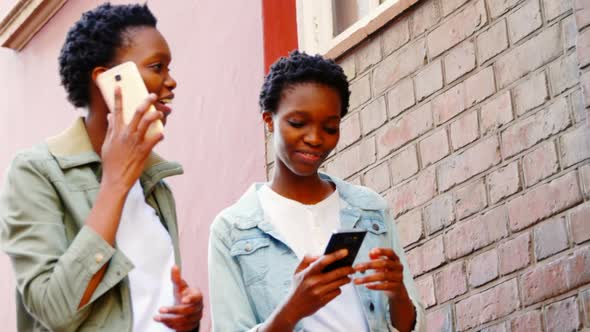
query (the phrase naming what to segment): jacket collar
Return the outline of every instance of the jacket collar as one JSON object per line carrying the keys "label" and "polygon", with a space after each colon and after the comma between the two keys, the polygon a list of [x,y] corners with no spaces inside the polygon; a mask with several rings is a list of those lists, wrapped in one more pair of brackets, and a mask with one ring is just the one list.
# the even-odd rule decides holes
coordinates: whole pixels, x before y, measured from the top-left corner
{"label": "jacket collar", "polygon": [[[365,187],[355,185],[320,172],[320,177],[335,184],[340,196],[346,203],[342,208],[341,213],[341,220],[343,228],[352,228],[355,222],[360,216],[362,210],[383,210],[387,209],[387,202],[380,195]],[[244,194],[228,211],[229,216],[235,220],[235,225],[240,229],[247,229],[257,227],[266,232],[273,232],[272,225],[264,220],[264,214],[256,192],[266,183],[254,183]]]}
{"label": "jacket collar", "polygon": [[[78,117],[72,126],[56,136],[47,139],[46,142],[49,152],[53,155],[61,169],[65,170],[90,164],[101,162],[100,156],[94,151],[82,117]],[[152,151],[146,162],[141,179],[145,192],[149,193],[155,184],[165,177],[182,174],[183,170],[180,164],[167,161]]]}

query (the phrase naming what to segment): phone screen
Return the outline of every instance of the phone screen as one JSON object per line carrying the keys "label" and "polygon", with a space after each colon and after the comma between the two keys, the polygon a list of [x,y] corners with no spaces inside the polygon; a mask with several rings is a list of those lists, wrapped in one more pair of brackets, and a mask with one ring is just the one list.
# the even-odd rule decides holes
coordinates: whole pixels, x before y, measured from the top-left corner
{"label": "phone screen", "polygon": [[352,266],[353,263],[361,246],[367,231],[360,229],[353,229],[349,230],[344,230],[336,231],[333,233],[325,250],[324,255],[332,253],[341,249],[348,249],[348,255],[344,258],[333,263],[325,267],[322,272],[325,273],[346,266]]}

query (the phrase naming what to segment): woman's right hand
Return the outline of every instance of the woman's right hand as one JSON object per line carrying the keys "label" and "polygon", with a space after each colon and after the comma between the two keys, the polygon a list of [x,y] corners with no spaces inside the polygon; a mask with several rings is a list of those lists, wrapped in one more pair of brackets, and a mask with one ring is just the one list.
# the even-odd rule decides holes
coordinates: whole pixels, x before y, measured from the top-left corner
{"label": "woman's right hand", "polygon": [[[151,123],[162,118],[162,112],[146,112],[155,101],[157,97],[152,94],[138,107],[130,123],[126,125],[123,120],[122,97],[119,86],[115,90],[115,101],[114,110],[107,115],[108,125],[106,136],[101,149],[101,155],[103,170],[100,189],[85,224],[111,245],[114,246],[116,235],[126,196],[143,171],[145,163],[154,146],[163,139],[162,133],[145,139],[145,134]],[[81,308],[89,302],[94,292],[102,280],[108,264],[104,264],[94,275],[89,282],[78,307]]]}
{"label": "woman's right hand", "polygon": [[158,97],[151,93],[136,110],[129,124],[125,124],[123,118],[123,107],[121,89],[116,86],[114,109],[107,117],[108,121],[108,127],[106,135],[101,151],[101,156],[103,167],[102,183],[119,188],[127,193],[143,172],[145,163],[154,146],[164,138],[162,133],[145,137],[146,132],[152,123],[163,118],[163,114],[158,111],[146,112]]}
{"label": "woman's right hand", "polygon": [[351,267],[344,267],[325,273],[321,273],[324,268],[334,262],[344,258],[348,255],[347,249],[343,249],[330,254],[319,257],[305,256],[296,269],[294,276],[293,286],[293,290],[288,298],[279,315],[291,329],[296,325],[298,321],[313,314],[328,303],[341,294],[340,287],[349,283],[352,279],[348,277],[356,271]]}

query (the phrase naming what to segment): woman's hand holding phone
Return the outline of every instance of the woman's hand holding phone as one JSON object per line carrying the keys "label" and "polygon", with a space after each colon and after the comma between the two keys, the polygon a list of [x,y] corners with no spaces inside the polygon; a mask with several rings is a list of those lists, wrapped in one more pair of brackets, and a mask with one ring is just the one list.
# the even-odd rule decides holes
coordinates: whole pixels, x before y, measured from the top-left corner
{"label": "woman's hand holding phone", "polygon": [[356,278],[353,282],[357,285],[365,285],[369,289],[383,291],[390,299],[394,299],[405,289],[403,285],[403,266],[394,251],[390,248],[373,248],[369,253],[370,261],[355,265],[354,269],[359,272],[364,273],[368,270],[372,270],[376,272],[361,278]]}
{"label": "woman's hand holding phone", "polygon": [[349,266],[339,268],[329,272],[323,273],[324,268],[334,262],[345,258],[348,254],[346,248],[333,253],[319,257],[315,256],[305,256],[295,270],[293,281],[293,289],[286,302],[267,322],[266,326],[262,327],[261,331],[282,331],[293,330],[298,321],[313,314],[335,298],[341,293],[340,287],[350,283],[351,279],[349,276],[355,272],[353,268]]}
{"label": "woman's hand holding phone", "polygon": [[[156,95],[150,95],[137,109],[129,125],[124,125],[122,111],[122,93],[118,86],[115,90],[115,100],[113,111],[108,114],[108,127],[105,139],[101,148],[101,155],[103,170],[100,189],[86,221],[86,226],[90,227],[109,244],[114,245],[118,227],[125,199],[129,191],[143,171],[144,165],[152,149],[163,137],[162,132],[149,138],[145,138],[145,133],[149,125],[163,116],[160,112],[145,112],[156,99]],[[87,304],[101,281],[108,265],[104,265],[92,278],[79,304],[79,308]]]}
{"label": "woman's hand holding phone", "polygon": [[107,115],[108,127],[106,135],[101,151],[101,157],[103,165],[103,177],[102,182],[128,191],[137,180],[143,171],[145,163],[152,150],[163,138],[162,132],[146,137],[146,133],[151,124],[162,119],[163,115],[160,111],[146,112],[155,101],[157,97],[151,93],[136,110],[130,122],[126,125],[123,118],[123,96],[120,88],[116,86],[114,94],[115,101],[113,111]]}
{"label": "woman's hand holding phone", "polygon": [[414,325],[416,314],[414,306],[411,301],[403,282],[403,266],[399,258],[391,248],[373,248],[369,253],[370,261],[355,265],[354,269],[358,272],[364,273],[368,270],[372,270],[376,272],[361,278],[356,278],[353,282],[357,285],[364,285],[369,289],[384,292],[389,300],[390,315],[394,326],[400,331],[410,331]]}

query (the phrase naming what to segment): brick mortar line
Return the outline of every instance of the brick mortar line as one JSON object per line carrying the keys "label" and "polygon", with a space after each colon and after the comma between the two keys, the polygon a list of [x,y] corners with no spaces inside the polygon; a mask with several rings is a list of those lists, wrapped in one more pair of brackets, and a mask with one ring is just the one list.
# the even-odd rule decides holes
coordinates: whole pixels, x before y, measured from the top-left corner
{"label": "brick mortar line", "polygon": [[[417,142],[427,134],[443,126],[448,126],[463,116],[471,111],[480,109],[482,105],[488,104],[493,97],[504,93],[510,91],[521,83],[524,83],[539,73],[549,69],[549,66],[556,61],[571,54],[563,55],[521,78],[511,84],[500,90],[496,89],[495,93],[480,102],[470,106],[448,121],[435,126],[425,133],[408,142],[384,156],[381,159],[393,156],[397,152],[402,150],[409,145]],[[463,81],[458,82],[440,90],[434,94],[404,111],[394,118],[386,122],[367,135],[361,133],[360,140],[376,135],[379,130],[391,123],[395,123],[394,119],[400,120],[404,114],[406,115],[417,109],[460,84],[470,77],[478,74],[481,70],[477,72],[472,72],[470,76],[465,76]],[[575,90],[580,86],[580,81],[577,84],[570,88],[555,96],[550,93],[549,94],[549,100],[539,106],[528,111],[520,116],[513,114],[514,120],[509,123],[515,123],[517,119],[525,118],[549,105],[547,102],[558,98]],[[365,107],[382,96],[387,95],[390,89],[361,105]],[[479,139],[453,152],[460,151],[481,140],[481,136]],[[351,144],[339,152],[345,151],[355,145]],[[388,109],[388,98],[385,96],[386,106]],[[363,107],[360,106],[353,111],[362,110]],[[478,115],[478,127],[480,123],[480,118]],[[551,86],[548,85],[549,92],[551,92]],[[507,124],[504,129],[510,127]],[[551,80],[547,79],[549,85]],[[511,100],[513,100],[512,92],[511,94]],[[547,72],[545,76],[550,76]],[[334,157],[326,161],[332,160]]]}
{"label": "brick mortar line", "polygon": [[[407,211],[396,218],[397,219],[417,209],[422,209],[428,206],[437,197],[443,194],[450,194],[454,196],[455,192],[472,184],[478,180],[489,176],[490,174],[515,162],[522,163],[521,158],[531,152],[535,151],[541,145],[546,142],[553,141],[557,141],[564,135],[582,127],[582,125],[569,127],[558,134],[540,141],[531,147],[509,158],[502,161],[484,172],[479,173],[468,179],[456,185],[444,192],[437,191],[437,195],[428,201],[413,208]],[[554,174],[543,179],[532,186],[525,187],[526,182],[521,177],[521,183],[524,187],[520,190],[500,200],[496,205],[490,204],[484,209],[475,214],[483,213],[503,204],[511,201],[517,197],[523,195],[572,171],[577,171],[583,166],[587,164],[588,158],[563,169],[561,161],[559,164],[561,170]],[[381,160],[358,171],[346,178],[351,179],[362,175],[386,162],[389,163],[392,158]],[[418,173],[403,181],[382,191],[383,194],[400,187],[418,178],[424,169],[418,172]],[[436,165],[446,159],[442,159],[436,163],[428,166],[428,168],[433,167],[436,169]],[[471,216],[456,221],[469,220],[472,216]],[[485,139],[493,136],[493,135],[483,137]],[[519,174],[524,176],[524,170]],[[485,194],[488,195],[488,189]],[[581,182],[579,182],[581,188]],[[488,188],[486,183],[486,189]]]}
{"label": "brick mortar line", "polygon": [[[429,235],[423,234],[419,240],[403,249],[407,251],[420,247],[427,242],[440,236],[444,236],[460,224],[470,222],[478,217],[504,205],[508,205],[508,203],[517,198],[526,194],[522,192],[517,192],[503,200],[500,201],[495,204],[488,204],[488,206],[472,215],[462,219],[457,219],[451,224]],[[573,210],[589,201],[590,197],[585,197],[582,186],[580,186],[582,197],[581,203],[576,204],[557,213],[552,214],[522,229],[514,231],[510,229],[510,224],[506,225],[508,234],[506,238],[499,239],[491,244],[500,243],[521,235],[547,220],[563,216],[567,218],[571,212]],[[541,186],[572,172],[578,172],[577,181],[581,182],[579,169],[590,164],[590,160],[586,160],[579,164],[573,165],[571,168],[564,172],[557,173],[538,183],[528,191],[532,191]],[[401,216],[408,214],[418,209],[421,211],[431,203],[437,197],[420,206],[410,210]],[[467,183],[463,188],[472,183]],[[481,248],[474,251],[475,252],[481,250]],[[454,212],[456,217],[456,209]]]}
{"label": "brick mortar line", "polygon": [[[537,189],[538,188],[572,172],[578,172],[577,180],[579,185],[581,180],[579,171],[583,166],[590,165],[590,159],[587,159],[574,165],[562,172],[557,173],[539,182],[533,186],[528,188],[526,192],[521,190],[494,204],[488,204],[486,207],[471,215],[462,219],[456,219],[451,225],[444,227],[428,236],[424,235],[424,239],[420,240],[410,246],[406,247],[407,250],[417,247],[440,235],[445,235],[451,230],[455,228],[458,223],[465,223],[473,220],[480,216],[509,203],[515,199]],[[569,211],[587,202],[590,198],[582,197],[582,202],[574,205],[559,212],[548,216],[520,230],[512,231],[508,224],[507,227],[509,236],[515,234],[519,234],[549,219],[565,214]],[[415,208],[410,210],[396,218],[397,219],[415,210],[424,208],[430,205],[435,198]],[[482,178],[477,178],[462,184],[457,190],[467,187]],[[580,184],[581,194],[584,195]],[[454,195],[455,192],[449,194]]]}
{"label": "brick mortar line", "polygon": [[[582,293],[590,289],[590,283],[576,287],[565,292],[526,306],[522,302],[522,278],[524,274],[533,270],[538,264],[530,264],[524,269],[518,270],[508,275],[500,276],[478,287],[470,287],[467,280],[467,292],[441,303],[437,301],[435,305],[427,309],[427,313],[433,312],[449,305],[455,307],[458,303],[475,295],[480,294],[502,284],[511,280],[515,279],[517,284],[518,302],[518,306],[516,310],[510,314],[505,316],[467,330],[478,330],[505,321],[509,322],[514,318],[521,316],[524,311],[528,311],[540,309],[543,313],[544,309],[549,305],[563,300],[573,296],[578,296]],[[582,250],[590,248],[590,243],[586,243],[559,253],[551,257],[551,261],[543,261],[544,263],[549,264],[569,255],[578,250]],[[450,264],[446,264],[433,270],[428,273],[433,276],[443,268]],[[462,261],[466,268],[467,257],[451,261],[455,263]],[[468,279],[467,273],[465,273],[466,280]],[[428,277],[426,274],[420,277]],[[484,248],[477,251],[484,251]]]}
{"label": "brick mortar line", "polygon": [[[444,192],[437,191],[438,194],[428,201],[413,208],[400,215],[396,219],[417,209],[422,209],[426,207],[441,194],[449,194],[454,195],[456,191],[466,187],[483,178],[486,191],[486,198],[489,198],[489,193],[486,178],[492,173],[515,162],[522,164],[521,159],[527,154],[536,150],[542,143],[553,141],[555,145],[561,138],[561,137],[582,127],[584,125],[570,125],[568,128],[557,134],[541,141],[516,155],[502,161],[484,172],[479,173],[468,179],[456,185]],[[525,186],[524,175],[523,169],[520,173],[522,188],[518,191],[504,198],[495,205],[489,203],[487,207],[473,215],[456,221],[457,222],[471,219],[474,215],[481,214],[510,201],[554,180],[572,171],[577,171],[583,166],[587,164],[588,158],[578,162],[566,168],[562,167],[560,148],[556,150],[558,153],[560,171],[538,182],[532,186]],[[377,162],[362,169],[346,178],[351,180],[357,176],[362,176],[367,172],[379,166],[384,163],[390,163],[391,157]],[[418,178],[424,169],[420,171],[402,182],[401,182],[382,191],[383,195]],[[428,166],[428,168],[433,167],[436,169],[436,165],[446,159],[444,158],[434,164]],[[579,178],[578,180],[581,189],[583,186]],[[481,138],[484,139],[494,136],[491,135]],[[438,177],[437,173],[434,177]]]}
{"label": "brick mortar line", "polygon": [[[499,246],[513,240],[526,233],[530,233],[530,237],[529,256],[531,260],[527,266],[523,267],[504,275],[498,272],[498,277],[509,277],[519,273],[525,273],[538,265],[542,265],[550,263],[563,255],[569,254],[586,245],[590,244],[588,240],[578,244],[569,241],[571,233],[567,232],[568,240],[568,247],[547,257],[538,260],[534,251],[534,244],[537,240],[534,236],[534,230],[540,225],[548,221],[555,219],[564,218],[564,223],[569,224],[572,211],[585,204],[585,202],[573,206],[567,209],[543,219],[523,229],[515,231],[510,230],[509,225],[507,225],[508,232],[507,236],[471,252],[454,260],[448,259],[445,254],[445,263],[442,265],[419,275],[421,277],[438,271],[449,263],[465,260],[467,261],[484,252],[495,249],[499,249]],[[444,237],[452,229],[447,229],[447,231],[438,235]],[[407,251],[410,251],[410,248],[403,248]],[[442,247],[446,250],[446,244]],[[411,249],[417,248],[421,246],[416,246]],[[447,242],[443,238],[443,243]],[[471,220],[476,218],[471,218]],[[468,222],[469,220],[464,221]]]}
{"label": "brick mortar line", "polygon": [[[544,102],[544,103],[534,108],[519,116],[513,115],[515,119],[510,122],[498,130],[482,136],[470,143],[456,150],[452,151],[445,157],[428,166],[429,167],[442,163],[446,159],[454,155],[460,155],[471,147],[484,140],[498,134],[500,147],[502,150],[502,134],[509,128],[531,117],[553,105],[557,99],[564,98],[569,99],[568,97],[580,88],[580,83],[577,84]],[[441,127],[445,126],[450,128],[450,125],[468,114],[463,114],[481,110],[482,103],[473,106],[463,111],[451,120],[431,129],[423,134],[408,142],[386,155],[377,160],[378,162],[388,160],[400,153],[409,146],[413,144],[419,145],[422,140],[429,137],[437,130]],[[523,156],[545,141],[549,140],[562,135],[570,130],[566,128],[561,132],[550,137],[544,139],[532,146],[507,159],[502,158],[503,162],[510,162]],[[386,123],[373,131],[371,135],[363,136],[357,141],[338,152],[343,152],[356,146],[364,139],[374,137],[376,138],[376,131],[388,125]],[[396,188],[416,178],[424,168],[421,167],[420,171],[411,177],[397,184]],[[575,127],[575,118],[572,113],[572,105],[568,101],[568,112],[572,118],[572,123],[569,127]],[[506,92],[506,88],[489,97],[493,100],[493,96],[500,95]],[[452,148],[451,140],[449,131],[447,131],[449,138],[449,147]],[[478,113],[478,128],[481,124],[479,111]],[[333,156],[325,162],[333,161],[336,156]],[[477,135],[481,135],[481,130],[479,130]],[[408,110],[410,114],[413,108]],[[536,71],[533,76],[537,74]],[[511,99],[513,98],[511,93]],[[351,177],[355,175],[355,172]]]}
{"label": "brick mortar line", "polygon": [[[380,62],[391,55],[399,52],[415,41],[421,38],[426,38],[427,35],[457,15],[470,5],[478,2],[476,1],[467,1],[452,13],[445,17],[440,16],[439,21],[425,31],[415,37],[412,30],[413,24],[409,24],[409,40],[399,48],[391,53],[387,54],[382,49]],[[490,12],[488,2],[484,0],[484,5],[487,15],[487,23],[481,27],[471,35],[451,47],[435,57],[431,59],[427,56],[430,63],[438,58],[446,56],[453,48],[471,38],[476,39],[481,34],[489,30],[494,24],[506,18],[522,7],[527,2],[525,1],[507,11],[497,18],[493,19],[489,16]],[[542,25],[517,42],[512,44],[509,39],[509,46],[503,52],[496,55],[492,58],[495,58],[509,50],[514,48],[533,38],[541,32],[561,22],[565,18],[574,13],[571,9],[550,21],[546,20],[544,14],[542,14]],[[377,37],[381,40],[380,45],[383,43],[382,36],[383,32],[392,26],[398,20],[396,18],[379,29],[372,34],[366,37],[366,40]],[[361,46],[362,42],[335,60],[339,60],[350,56],[354,56]],[[355,77],[351,82],[351,84],[357,80],[359,75],[372,70],[378,63],[365,68],[363,72],[357,72]],[[407,14],[411,19],[409,23],[413,21],[412,15],[419,6],[419,2],[411,7]],[[544,13],[544,6],[540,3],[541,12]],[[436,0],[431,1],[438,3]],[[563,31],[560,26],[561,33]],[[584,30],[590,27],[589,25]],[[428,47],[428,42],[425,46]],[[487,62],[492,59],[488,59]]]}
{"label": "brick mortar line", "polygon": [[[468,78],[479,72],[482,68],[483,69],[487,68],[490,63],[492,59],[496,59],[502,55],[507,53],[525,42],[533,38],[541,33],[557,24],[561,24],[561,20],[556,20],[545,27],[543,26],[539,27],[524,38],[522,38],[519,42],[515,44],[511,44],[504,50],[493,57],[487,60],[482,64],[477,63],[477,54],[476,57],[476,67],[472,71],[461,76],[462,80],[458,79],[450,84],[446,84],[446,88],[451,88],[463,82]],[[414,72],[402,78],[393,85],[379,94],[374,96],[376,99],[382,95],[387,93],[395,86],[405,79],[409,79],[410,78],[414,79],[418,71],[439,58],[444,58],[448,53],[452,52],[454,48],[458,45],[471,39],[476,40],[478,36],[483,33],[487,32],[492,25],[488,23],[478,30],[472,35],[468,37],[462,41],[454,45],[444,52],[437,56],[432,59],[429,58],[429,60],[427,64],[420,67]],[[351,81],[351,85],[360,79],[361,76],[367,72],[372,72],[375,66],[382,62],[387,57],[381,54],[381,60],[377,63],[372,65],[364,71],[357,73],[355,79]],[[415,104],[414,107],[426,103],[434,97],[446,91],[443,86],[443,89],[439,90],[434,94],[427,98]],[[408,46],[412,44],[414,40],[411,39],[399,49],[390,54],[401,53],[400,51],[405,49],[407,45]],[[362,106],[366,106],[367,102],[351,110],[354,111],[362,109]],[[522,77],[504,88],[508,88],[515,83],[520,81],[525,77]],[[442,22],[440,22],[431,30],[435,30]],[[512,12],[512,10],[504,14],[505,15]],[[560,26],[559,31],[563,32]],[[483,30],[487,25],[487,29]],[[426,47],[428,47],[428,43],[426,43]],[[443,73],[443,81],[444,79],[444,71]],[[560,35],[560,40],[563,41],[561,37]],[[397,116],[399,116],[403,113],[401,113]],[[545,67],[546,65],[539,68]],[[480,68],[480,70],[476,69]],[[418,40],[419,38],[415,39]],[[477,53],[477,46],[476,51]],[[444,87],[444,81],[443,84]]]}

